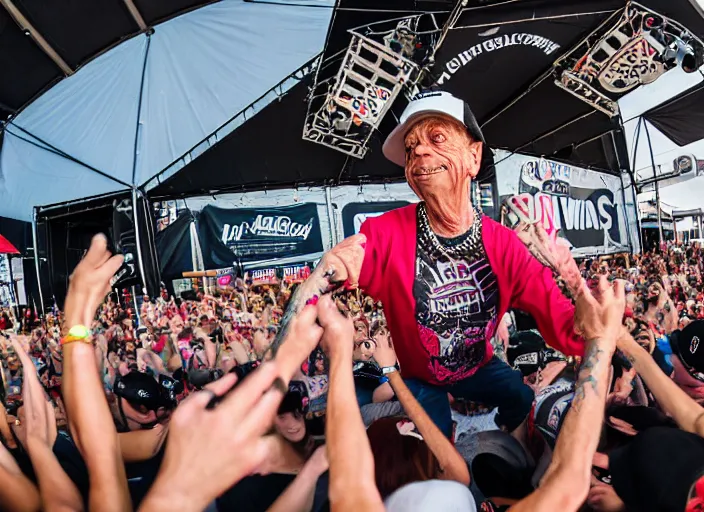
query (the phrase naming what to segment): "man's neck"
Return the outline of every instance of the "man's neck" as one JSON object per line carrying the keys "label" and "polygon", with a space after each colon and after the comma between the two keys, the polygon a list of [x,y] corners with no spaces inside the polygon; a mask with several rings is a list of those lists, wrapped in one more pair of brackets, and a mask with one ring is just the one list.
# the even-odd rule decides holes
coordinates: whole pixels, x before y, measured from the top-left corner
{"label": "man's neck", "polygon": [[426,210],[430,226],[433,232],[438,235],[445,238],[453,238],[461,235],[467,232],[473,224],[475,214],[471,203],[468,199],[459,206],[451,209],[447,207],[447,204],[436,207],[426,202]]}

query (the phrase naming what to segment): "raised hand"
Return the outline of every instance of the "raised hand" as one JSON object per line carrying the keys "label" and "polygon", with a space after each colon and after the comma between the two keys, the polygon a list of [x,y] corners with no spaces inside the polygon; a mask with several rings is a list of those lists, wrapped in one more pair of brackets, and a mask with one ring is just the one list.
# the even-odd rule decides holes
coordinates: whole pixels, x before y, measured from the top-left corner
{"label": "raised hand", "polygon": [[575,329],[587,340],[598,340],[612,352],[615,350],[616,342],[621,332],[623,315],[625,308],[625,282],[620,280],[614,281],[612,286],[605,276],[601,276],[598,283],[597,291],[598,299],[584,284],[579,290],[576,297],[575,320]]}
{"label": "raised hand", "polygon": [[64,328],[67,330],[76,325],[90,326],[100,304],[108,293],[110,289],[110,281],[112,277],[119,269],[123,261],[123,257],[119,255],[112,256],[107,247],[107,240],[104,235],[99,234],[93,237],[89,250],[75,269],[71,277],[65,305],[65,321]]}
{"label": "raised hand", "polygon": [[309,301],[317,301],[319,297],[330,292],[344,284],[349,288],[357,288],[365,253],[366,239],[365,235],[359,234],[348,238],[339,243],[323,256],[320,262],[307,280],[300,285],[291,299],[283,316],[280,328],[272,344],[273,350],[277,350],[285,338],[290,322]]}
{"label": "raised hand", "polygon": [[55,412],[52,404],[48,399],[38,378],[33,362],[24,349],[20,340],[15,337],[12,344],[22,363],[24,380],[23,385],[23,413],[24,445],[29,455],[36,473],[41,497],[47,509],[82,510],[83,503],[77,488],[63,470],[53,452],[53,448],[57,435],[57,428]]}
{"label": "raised hand", "polygon": [[394,350],[390,336],[387,334],[382,335],[378,335],[374,338],[377,343],[376,349],[373,357],[380,367],[387,367],[394,366],[397,362],[397,357]]}
{"label": "raised hand", "polygon": [[36,369],[31,359],[28,355],[19,339],[12,339],[12,345],[18,355],[23,367],[23,385],[24,425],[28,441],[32,439],[40,442],[49,448],[53,447],[57,434],[56,422],[54,410],[46,395],[37,375]]}
{"label": "raised hand", "polygon": [[[278,360],[264,363],[236,389],[232,390],[236,380],[235,374],[229,374],[208,386],[206,390],[193,394],[178,407],[171,420],[165,455],[159,475],[140,510],[203,510],[215,498],[243,477],[250,474],[263,465],[269,455],[270,445],[265,434],[271,429],[276,412],[288,388],[281,377],[281,366]],[[216,406],[211,407],[214,397],[219,400]],[[287,361],[283,366],[287,366],[292,361]]]}
{"label": "raised hand", "polygon": [[353,350],[354,325],[351,319],[346,317],[340,313],[331,296],[326,295],[318,302],[317,307],[318,321],[324,330],[321,341],[321,346],[330,359],[332,359],[339,354],[342,357],[349,356],[351,362]]}
{"label": "raised hand", "polygon": [[280,376],[287,385],[299,369],[301,365],[320,342],[323,335],[323,328],[316,321],[318,314],[318,310],[313,304],[304,307],[300,314],[290,323],[284,342],[275,353],[275,361],[280,370]]}

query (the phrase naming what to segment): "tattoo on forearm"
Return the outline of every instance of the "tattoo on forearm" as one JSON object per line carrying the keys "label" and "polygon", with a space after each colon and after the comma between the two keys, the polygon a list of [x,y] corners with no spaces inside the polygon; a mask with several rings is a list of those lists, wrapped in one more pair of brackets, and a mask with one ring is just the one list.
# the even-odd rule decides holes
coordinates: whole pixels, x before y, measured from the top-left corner
{"label": "tattoo on forearm", "polygon": [[598,393],[598,381],[592,373],[600,360],[600,356],[605,353],[594,342],[590,342],[581,365],[578,379],[575,388],[575,395],[571,407],[572,409],[579,410],[579,408],[586,397],[587,390],[590,386],[594,393]]}
{"label": "tattoo on forearm", "polygon": [[275,337],[268,350],[270,357],[274,357],[278,349],[286,338],[291,321],[296,317],[310,299],[329,293],[342,286],[343,282],[335,279],[337,273],[334,266],[330,265],[325,271],[314,271],[307,281],[299,286],[291,298],[282,318],[280,327]]}

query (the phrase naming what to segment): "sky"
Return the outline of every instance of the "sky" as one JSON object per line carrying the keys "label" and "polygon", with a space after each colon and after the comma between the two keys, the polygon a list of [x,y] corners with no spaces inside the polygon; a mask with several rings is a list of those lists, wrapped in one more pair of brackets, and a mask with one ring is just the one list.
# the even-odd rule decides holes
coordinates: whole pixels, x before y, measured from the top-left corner
{"label": "sky", "polygon": [[[633,167],[633,157],[634,139],[638,118],[640,114],[702,81],[704,72],[704,66],[696,73],[686,74],[678,67],[668,72],[651,84],[640,87],[619,101],[619,105],[624,123],[631,164]],[[704,160],[704,140],[682,147],[678,146],[653,127],[649,127],[656,167],[660,164],[662,172],[672,172],[674,159],[685,154],[693,155],[700,160]],[[660,192],[662,202],[677,209],[704,208],[704,178],[696,178],[689,181],[662,188]],[[635,162],[636,173],[648,174],[652,173],[652,169],[646,136],[642,129]],[[642,200],[652,197],[653,193],[645,193],[638,197]],[[703,8],[704,0],[696,0]]]}

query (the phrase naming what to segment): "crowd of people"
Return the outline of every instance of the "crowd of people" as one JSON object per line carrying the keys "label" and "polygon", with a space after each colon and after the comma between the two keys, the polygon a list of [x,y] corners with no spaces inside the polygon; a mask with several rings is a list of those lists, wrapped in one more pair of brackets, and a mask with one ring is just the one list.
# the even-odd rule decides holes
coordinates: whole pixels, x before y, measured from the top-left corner
{"label": "crowd of people", "polygon": [[564,241],[547,234],[539,224],[502,227],[471,204],[470,183],[492,172],[483,135],[467,104],[446,93],[432,91],[414,97],[384,145],[384,155],[405,168],[407,182],[422,201],[365,221],[359,234],[348,238],[326,253],[308,278],[296,286],[257,286],[240,278],[216,292],[200,289],[178,297],[136,297],[110,294],[112,279],[124,260],[107,252],[107,239],[98,234],[72,275],[63,310],[41,316],[0,313],[3,395],[0,419],[0,508],[22,511],[48,510],[319,511],[574,511],[587,507],[597,511],[704,511],[704,347],[704,298],[702,248],[672,243],[644,255],[604,257],[576,263]]}
{"label": "crowd of people", "polygon": [[[494,511],[518,502],[538,486],[555,457],[584,359],[567,357],[546,345],[530,316],[516,310],[504,316],[493,341],[495,352],[517,371],[535,392],[526,447],[488,420],[497,414],[484,404],[455,400],[453,406],[454,431],[450,439],[437,428],[401,380],[394,382],[379,370],[397,363],[381,305],[357,291],[343,291],[335,296],[335,310],[317,313],[319,323],[326,317],[349,338],[347,402],[356,402],[373,463],[369,477],[383,499],[405,510],[427,493],[430,508],[455,499]],[[618,341],[606,392],[604,427],[599,429],[597,450],[590,462],[591,483],[587,503],[595,510],[684,510],[676,505],[704,468],[696,459],[704,445],[692,438],[677,439],[677,425],[696,434],[704,431],[691,412],[696,406],[673,394],[670,383],[697,402],[704,400],[704,362],[695,349],[704,333],[704,294],[701,247],[670,244],[666,251],[581,261],[579,268],[587,286],[598,291],[600,277],[625,281],[622,323],[632,337]],[[144,300],[138,309],[130,296],[110,294],[97,308],[92,324],[92,361],[102,384],[100,392],[114,425],[132,506],[138,507],[154,486],[162,466],[173,415],[188,396],[223,382],[242,382],[270,357],[270,350],[292,291],[289,285],[255,287],[241,279],[210,294],[199,291],[185,299],[166,296]],[[53,485],[59,475],[46,475],[45,457],[55,456],[54,471],[63,472],[76,509],[89,506],[91,475],[62,399],[62,377],[66,363],[61,343],[63,313],[16,319],[11,309],[2,311],[5,337],[1,337],[5,412],[0,419],[4,450],[1,469],[24,483],[13,492],[3,492],[3,507],[36,511],[45,497],[36,485]],[[217,510],[321,510],[330,505],[329,439],[333,378],[343,372],[323,343],[309,345],[310,354],[296,354],[301,363],[287,369],[289,381],[264,436],[268,443],[255,469],[210,498]],[[693,460],[676,482],[666,483],[656,462],[679,444]],[[468,494],[448,484],[405,485],[439,479],[460,482]],[[42,449],[34,448],[36,435],[44,436]],[[201,434],[209,435],[210,427],[204,424]],[[676,471],[670,459],[661,462]]]}

